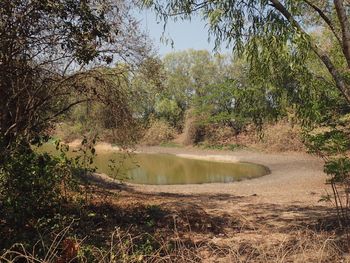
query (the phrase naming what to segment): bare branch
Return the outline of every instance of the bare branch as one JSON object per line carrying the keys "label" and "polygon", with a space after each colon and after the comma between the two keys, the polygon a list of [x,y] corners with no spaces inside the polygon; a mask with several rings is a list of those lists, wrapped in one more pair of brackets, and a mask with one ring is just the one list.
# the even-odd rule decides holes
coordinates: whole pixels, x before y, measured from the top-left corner
{"label": "bare branch", "polygon": [[328,26],[333,34],[336,38],[341,46],[342,46],[342,41],[340,36],[336,29],[334,24],[331,20],[319,7],[312,3],[308,0],[302,0],[313,9],[315,10]]}
{"label": "bare branch", "polygon": [[[350,102],[350,89],[346,84],[342,76],[329,57],[326,53],[321,51],[312,41],[310,41],[311,47],[312,49],[321,60],[323,63],[327,68],[329,72],[332,76],[335,82],[338,89],[343,95],[348,102]],[[277,10],[290,22],[292,26],[294,26],[303,34],[308,35],[294,18],[290,12],[277,0],[269,0],[272,4],[273,7]]]}
{"label": "bare branch", "polygon": [[339,21],[342,31],[342,46],[343,52],[347,61],[348,67],[349,70],[350,68],[350,25],[346,10],[344,4],[343,0],[334,0],[334,4],[336,9]]}

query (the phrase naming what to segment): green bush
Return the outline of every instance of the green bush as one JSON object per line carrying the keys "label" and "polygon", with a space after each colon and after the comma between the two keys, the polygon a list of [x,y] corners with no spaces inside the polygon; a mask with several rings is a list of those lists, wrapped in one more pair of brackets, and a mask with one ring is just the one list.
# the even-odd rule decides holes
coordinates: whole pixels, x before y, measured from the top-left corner
{"label": "green bush", "polygon": [[182,111],[175,100],[164,98],[156,103],[155,108],[155,110],[157,117],[169,123],[174,127],[175,127],[179,126],[182,115]]}
{"label": "green bush", "polygon": [[339,124],[339,128],[333,128],[329,127],[314,131],[314,133],[307,133],[305,136],[305,141],[310,152],[319,156],[322,157],[325,163],[324,168],[324,172],[328,175],[327,183],[331,185],[332,195],[328,194],[322,197],[320,201],[334,201],[336,208],[340,227],[348,227],[350,223],[350,160],[349,156],[350,142],[349,134],[347,128],[341,129]]}
{"label": "green bush", "polygon": [[0,209],[3,209],[2,214],[4,219],[20,225],[31,220],[40,218],[44,215],[47,216],[57,211],[64,200],[68,199],[68,192],[71,190],[77,190],[78,186],[77,182],[74,178],[81,172],[79,161],[77,158],[71,159],[66,156],[66,150],[58,142],[56,146],[62,153],[56,158],[46,153],[37,152],[34,148],[27,145],[18,144],[13,146],[6,156],[1,155],[0,178]]}
{"label": "green bush", "polygon": [[58,202],[60,198],[62,175],[56,172],[58,161],[50,156],[46,153],[42,154],[38,154],[28,149],[23,149],[19,148],[12,152],[6,159],[0,170],[0,194],[3,206],[6,213],[10,219],[18,222],[22,221],[26,218],[30,218],[41,214],[46,210],[53,208]]}

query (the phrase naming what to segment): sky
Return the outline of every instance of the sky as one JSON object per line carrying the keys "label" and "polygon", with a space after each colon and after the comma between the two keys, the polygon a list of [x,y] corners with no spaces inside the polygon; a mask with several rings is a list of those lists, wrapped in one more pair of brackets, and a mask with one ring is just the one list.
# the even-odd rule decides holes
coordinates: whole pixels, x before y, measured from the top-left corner
{"label": "sky", "polygon": [[[208,29],[206,26],[206,22],[201,20],[199,17],[194,17],[189,21],[183,21],[179,20],[175,22],[169,20],[164,33],[165,37],[172,40],[174,45],[172,47],[171,43],[165,43],[165,41],[160,41],[164,30],[163,27],[163,22],[158,22],[155,14],[150,10],[143,10],[137,15],[137,19],[140,20],[140,26],[142,30],[147,32],[150,37],[153,41],[156,49],[159,53],[162,56],[170,52],[184,50],[192,48],[198,50],[205,49],[211,52],[214,48],[214,41],[208,42]],[[225,48],[221,48],[221,51],[226,53],[230,51]]]}

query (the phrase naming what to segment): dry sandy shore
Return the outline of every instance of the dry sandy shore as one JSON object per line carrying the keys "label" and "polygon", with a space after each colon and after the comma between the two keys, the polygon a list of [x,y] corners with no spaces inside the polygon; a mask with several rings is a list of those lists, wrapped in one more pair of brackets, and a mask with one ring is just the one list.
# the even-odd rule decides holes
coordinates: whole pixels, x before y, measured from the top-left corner
{"label": "dry sandy shore", "polygon": [[[113,201],[132,207],[156,206],[168,212],[176,222],[187,222],[191,227],[190,238],[199,244],[209,244],[209,247],[230,248],[219,255],[208,253],[201,262],[350,262],[350,260],[341,261],[334,258],[333,247],[328,247],[328,240],[334,240],[334,233],[315,229],[326,229],[328,225],[327,217],[331,210],[329,205],[318,202],[322,194],[326,193],[327,188],[325,184],[326,176],[323,172],[323,164],[321,160],[306,154],[295,153],[273,154],[245,151],[223,151],[203,150],[195,148],[180,148],[147,147],[136,150],[145,153],[167,153],[189,158],[209,159],[218,161],[249,162],[265,165],[271,170],[270,174],[259,178],[237,182],[229,183],[200,184],[186,185],[139,185],[127,184],[119,193],[119,198]],[[107,179],[102,175],[104,181]]]}
{"label": "dry sandy shore", "polygon": [[[237,182],[229,183],[192,184],[186,185],[142,185],[126,184],[134,191],[154,194],[161,193],[184,194],[192,195],[197,194],[213,195],[216,194],[245,197],[254,196],[255,203],[295,204],[300,203],[307,205],[321,205],[318,201],[321,195],[326,193],[329,190],[325,184],[326,176],[323,172],[323,164],[321,160],[315,157],[301,153],[277,153],[273,154],[248,151],[227,151],[205,150],[194,148],[140,147],[136,152],[151,153],[164,153],[177,155],[183,158],[191,158],[230,162],[250,162],[264,165],[270,169],[270,174],[259,178]],[[109,145],[101,145],[96,148],[103,150],[113,150]]]}

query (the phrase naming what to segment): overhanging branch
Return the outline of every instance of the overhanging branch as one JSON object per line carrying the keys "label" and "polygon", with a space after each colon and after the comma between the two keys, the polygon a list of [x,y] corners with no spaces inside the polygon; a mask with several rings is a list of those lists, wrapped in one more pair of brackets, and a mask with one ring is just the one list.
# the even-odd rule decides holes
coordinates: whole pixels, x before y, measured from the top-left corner
{"label": "overhanging branch", "polygon": [[342,41],[341,37],[337,31],[332,21],[331,20],[319,7],[312,3],[308,0],[302,0],[313,9],[315,10],[328,26],[331,31],[338,41],[341,46],[342,46]]}
{"label": "overhanging branch", "polygon": [[[316,44],[311,41],[310,42],[311,48],[316,54],[320,59],[326,67],[333,78],[338,89],[343,95],[346,100],[350,103],[350,89],[346,84],[342,76],[339,71],[335,66],[327,54],[319,49]],[[308,35],[305,31],[300,25],[294,18],[292,14],[288,11],[282,3],[277,0],[269,0],[271,3],[273,8],[274,8],[282,14],[291,24],[291,25],[296,27],[300,33],[305,34],[303,35]]]}

